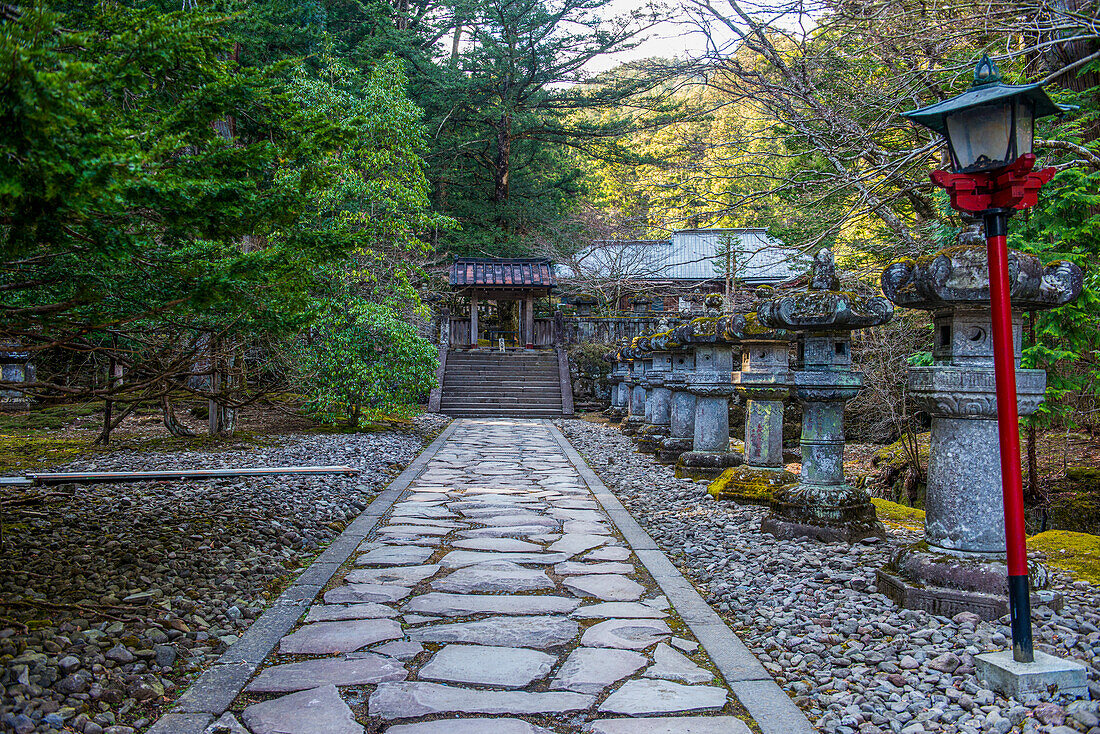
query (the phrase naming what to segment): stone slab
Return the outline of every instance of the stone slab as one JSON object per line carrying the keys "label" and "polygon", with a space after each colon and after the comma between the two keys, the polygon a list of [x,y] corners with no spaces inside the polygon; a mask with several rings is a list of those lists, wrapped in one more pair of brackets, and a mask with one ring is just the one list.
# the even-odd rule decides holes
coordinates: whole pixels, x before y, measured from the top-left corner
{"label": "stone slab", "polygon": [[325,621],[335,621],[359,619],[367,619],[393,617],[397,616],[397,611],[391,607],[379,603],[368,602],[345,605],[315,605],[311,607],[304,621],[307,623]]}
{"label": "stone slab", "polygon": [[638,650],[646,648],[660,641],[672,633],[666,622],[650,619],[612,619],[587,628],[581,638],[581,644],[587,646]]}
{"label": "stone slab", "polygon": [[368,714],[388,720],[451,713],[468,713],[525,715],[582,711],[591,707],[595,701],[593,696],[568,692],[537,693],[518,691],[496,691],[476,690],[426,682],[381,683],[368,699]]}
{"label": "stone slab", "polygon": [[407,672],[403,665],[390,658],[370,653],[352,653],[345,657],[317,659],[272,666],[261,671],[244,689],[249,692],[284,693],[314,688],[330,684],[338,686],[364,685],[403,680],[407,677]]}
{"label": "stone slab", "polygon": [[527,648],[453,644],[445,646],[435,654],[429,662],[418,671],[418,679],[490,686],[512,689],[523,688],[549,674],[558,657]]}
{"label": "stone slab", "polygon": [[383,527],[378,530],[378,535],[404,535],[417,536],[421,535],[432,536],[444,536],[451,532],[452,528],[441,527],[432,525],[391,524]]}
{"label": "stone slab", "polygon": [[403,607],[406,611],[450,617],[483,614],[528,615],[535,614],[566,614],[575,610],[579,605],[579,600],[570,598],[544,595],[484,595],[431,592],[414,597]]}
{"label": "stone slab", "polygon": [[585,597],[594,597],[604,601],[634,601],[640,598],[645,591],[645,587],[638,583],[621,575],[615,574],[595,574],[570,577],[563,581],[563,586],[574,594]]}
{"label": "stone slab", "polygon": [[382,568],[371,568],[357,569],[348,573],[344,579],[346,583],[389,584],[395,584],[407,586],[413,586],[435,575],[440,568],[439,564],[429,564],[416,566],[398,566]]}
{"label": "stone slab", "polygon": [[1046,695],[1055,688],[1061,695],[1078,698],[1088,698],[1086,667],[1074,661],[1063,659],[1035,650],[1033,663],[1019,663],[1014,660],[1012,651],[1005,651],[981,654],[974,657],[977,676],[988,687],[1006,696],[1022,700],[1039,695]]}
{"label": "stone slab", "polygon": [[712,673],[699,666],[686,656],[664,643],[659,643],[654,651],[654,665],[650,666],[644,673],[644,677],[678,681],[688,683],[704,683],[712,681],[715,677]]}
{"label": "stone slab", "polygon": [[405,661],[413,659],[424,650],[423,646],[417,642],[406,640],[395,640],[371,648],[371,651],[399,660]]}
{"label": "stone slab", "polygon": [[568,657],[550,684],[551,690],[567,690],[582,693],[599,694],[608,686],[638,671],[649,662],[643,654],[627,650],[585,647],[577,647]]}
{"label": "stone slab", "polygon": [[226,712],[209,726],[204,732],[204,734],[251,734],[240,722],[233,713]]}
{"label": "stone slab", "polygon": [[399,545],[386,545],[369,550],[357,558],[356,564],[362,566],[385,566],[418,565],[424,564],[434,553],[434,549]]}
{"label": "stone slab", "polygon": [[483,551],[506,552],[537,552],[544,549],[538,544],[511,538],[484,537],[458,540],[451,544],[454,548]]}
{"label": "stone slab", "polygon": [[588,561],[625,561],[630,557],[630,553],[629,549],[619,546],[605,546],[596,549],[586,554],[583,558]]}
{"label": "stone slab", "polygon": [[496,591],[509,592],[530,591],[555,588],[554,582],[543,571],[525,568],[514,563],[497,561],[488,563],[483,563],[458,569],[442,579],[435,580],[430,584],[435,590],[463,593],[486,592]]}
{"label": "stone slab", "polygon": [[501,616],[473,622],[428,625],[408,632],[410,639],[422,642],[462,642],[476,644],[509,647],[549,648],[568,643],[574,639],[579,629],[576,622],[566,617],[558,616]]}
{"label": "stone slab", "polygon": [[456,568],[490,562],[503,561],[519,564],[534,565],[553,565],[568,560],[567,555],[560,553],[543,552],[521,553],[500,553],[465,550],[452,550],[445,555],[441,561],[442,565],[447,568]]}
{"label": "stone slab", "polygon": [[467,538],[490,537],[509,537],[513,536],[528,537],[540,536],[546,533],[547,527],[539,525],[521,525],[519,526],[487,527],[459,531],[459,536]]}
{"label": "stone slab", "polygon": [[483,526],[494,527],[525,526],[538,526],[556,528],[561,527],[561,521],[544,515],[532,514],[499,514],[495,516],[477,518],[475,521]]}
{"label": "stone slab", "polygon": [[726,705],[727,690],[721,687],[685,685],[664,680],[634,679],[626,682],[608,697],[599,708],[599,712],[619,713],[633,716],[690,711],[719,710]]}
{"label": "stone slab", "polygon": [[494,717],[490,720],[482,718],[460,719],[449,719],[391,726],[385,730],[385,734],[491,734],[541,734],[555,734],[550,730],[519,719]]}
{"label": "stone slab", "polygon": [[363,734],[364,730],[354,719],[351,710],[340,696],[335,686],[329,685],[295,693],[272,700],[253,704],[245,708],[242,714],[243,721],[254,734],[317,734],[321,732],[328,734]]}
{"label": "stone slab", "polygon": [[617,618],[636,619],[661,619],[669,616],[664,612],[647,604],[636,602],[606,602],[602,603],[583,605],[569,615],[575,619],[613,619]]}
{"label": "stone slab", "polygon": [[615,562],[591,563],[569,561],[556,565],[553,570],[555,574],[562,575],[617,574],[627,574],[634,573],[636,569],[631,564]]}
{"label": "stone slab", "polygon": [[561,538],[550,545],[548,551],[564,553],[570,557],[605,544],[610,536],[580,533],[566,532]]}
{"label": "stone slab", "polygon": [[324,594],[323,598],[326,604],[340,604],[370,602],[394,602],[406,598],[411,592],[411,587],[388,584],[360,583],[353,583],[334,588]]}
{"label": "stone slab", "polygon": [[333,622],[318,622],[309,624],[282,638],[279,647],[280,652],[286,654],[328,654],[355,651],[372,644],[384,641],[403,637],[401,625],[393,619],[370,619]]}
{"label": "stone slab", "polygon": [[584,731],[590,734],[751,734],[751,731],[744,721],[732,716],[691,716],[687,717],[637,717],[599,720],[588,724]]}

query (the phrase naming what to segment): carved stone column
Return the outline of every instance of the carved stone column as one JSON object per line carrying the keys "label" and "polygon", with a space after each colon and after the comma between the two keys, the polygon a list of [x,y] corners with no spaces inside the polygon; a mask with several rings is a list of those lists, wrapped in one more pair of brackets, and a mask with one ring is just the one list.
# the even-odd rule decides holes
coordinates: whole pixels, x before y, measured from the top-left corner
{"label": "carved stone column", "polygon": [[784,402],[790,391],[791,376],[789,354],[795,334],[779,329],[769,329],[760,325],[757,314],[753,313],[746,316],[742,345],[742,370],[734,375],[735,391],[746,401],[744,465],[727,471],[707,489],[717,499],[730,499],[747,504],[769,504],[776,490],[798,482],[798,477],[784,468],[783,451],[783,430]]}
{"label": "carved stone column", "polygon": [[670,335],[666,332],[649,337],[650,361],[647,370],[647,380],[649,388],[647,396],[647,424],[637,432],[638,450],[643,453],[655,454],[662,439],[669,435],[671,399],[671,391],[667,384],[667,380],[671,373],[672,355],[667,351]]}
{"label": "carved stone column", "polygon": [[675,473],[677,477],[697,479],[714,479],[728,468],[739,465],[742,460],[741,454],[730,452],[729,419],[729,397],[735,392],[732,380],[733,366],[732,348],[740,331],[736,325],[741,317],[712,317],[696,318],[688,324],[684,334],[684,343],[694,349],[694,370],[687,380],[686,388],[695,398],[695,405],[692,450],[681,455],[677,461]]}
{"label": "carved stone column", "polygon": [[678,349],[672,353],[670,374],[665,383],[670,390],[670,416],[669,435],[663,439],[657,453],[658,461],[669,464],[675,463],[682,454],[692,449],[694,434],[696,398],[687,387],[694,370],[694,355],[692,350],[684,348],[677,333],[684,327],[679,327],[674,333],[674,338],[678,344]]}
{"label": "carved stone column", "polygon": [[645,422],[646,390],[644,382],[645,365],[641,355],[633,345],[626,348],[621,352],[630,362],[630,369],[629,378],[625,383],[630,389],[630,398],[628,404],[628,416],[620,423],[623,435],[633,436]]}
{"label": "carved stone column", "polygon": [[862,384],[862,375],[851,366],[850,330],[884,324],[892,315],[892,304],[883,297],[866,297],[840,291],[831,250],[824,249],[816,256],[810,290],[765,301],[757,309],[762,326],[801,332],[797,369],[792,377],[793,395],[803,406],[801,447],[802,469],[798,484],[776,490],[771,503],[772,513],[762,521],[761,530],[779,537],[809,536],[827,542],[855,542],[865,537],[885,535],[866,491],[846,484],[843,465],[844,435],[843,404],[857,394]]}
{"label": "carved stone column", "polygon": [[[990,620],[1007,613],[1007,576],[1005,539],[986,247],[979,225],[974,221],[960,236],[960,245],[914,261],[907,259],[892,263],[882,275],[883,292],[898,305],[932,311],[934,324],[933,366],[909,368],[909,393],[916,403],[932,416],[927,482],[925,542],[898,554],[879,576],[879,588],[900,605],[949,616],[967,610]],[[1062,261],[1045,266],[1034,256],[1009,250],[1009,270],[1013,275],[1012,297],[1018,409],[1020,416],[1034,414],[1044,397],[1047,376],[1043,370],[1019,368],[1022,343],[1020,311],[1053,308],[1077,299],[1082,289],[1083,274],[1078,266]],[[1038,568],[1031,581],[1038,588],[1045,586],[1048,574]],[[1048,592],[1048,603],[1059,602]]]}
{"label": "carved stone column", "polygon": [[620,422],[625,416],[627,412],[628,396],[628,388],[625,383],[628,373],[628,364],[622,357],[620,351],[607,354],[605,358],[613,365],[608,378],[610,388],[611,406],[604,412],[610,423],[615,424]]}

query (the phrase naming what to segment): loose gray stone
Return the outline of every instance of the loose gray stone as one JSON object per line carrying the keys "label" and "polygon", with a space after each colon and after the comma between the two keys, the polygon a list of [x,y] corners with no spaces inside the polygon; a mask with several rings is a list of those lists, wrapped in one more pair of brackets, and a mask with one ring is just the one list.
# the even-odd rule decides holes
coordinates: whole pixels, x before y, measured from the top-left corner
{"label": "loose gray stone", "polygon": [[549,648],[569,642],[576,636],[579,628],[576,622],[565,617],[553,616],[533,616],[527,617],[502,616],[473,622],[429,625],[409,632],[409,637],[420,642],[461,642],[509,647]]}
{"label": "loose gray stone", "polygon": [[393,602],[401,600],[411,593],[410,587],[387,584],[354,583],[335,588],[325,593],[323,598],[326,603],[333,604],[371,602]]}
{"label": "loose gray stone", "polygon": [[714,686],[692,686],[661,680],[635,680],[628,681],[609,696],[599,708],[600,712],[618,713],[630,715],[643,715],[684,711],[717,710],[725,706],[727,694],[726,688]]}
{"label": "loose gray stone", "polygon": [[317,734],[321,732],[328,734],[363,734],[364,728],[355,722],[351,710],[340,696],[335,686],[329,685],[295,693],[272,700],[253,704],[245,708],[242,715],[244,722],[254,734]]}
{"label": "loose gray stone", "polygon": [[586,630],[581,639],[581,644],[585,646],[640,650],[650,646],[672,633],[665,621],[642,619],[613,619],[594,625]]}
{"label": "loose gray stone", "polygon": [[280,652],[288,654],[326,654],[355,651],[375,643],[403,637],[400,624],[393,619],[371,619],[333,622],[323,622],[311,623],[284,637],[280,642]]}
{"label": "loose gray stone", "polygon": [[565,692],[534,693],[517,691],[489,691],[468,689],[427,682],[411,682],[381,683],[369,698],[368,707],[369,714],[387,719],[409,718],[446,713],[523,714],[558,713],[586,710],[595,703],[594,696]]}
{"label": "loose gray stone", "polygon": [[272,666],[264,669],[248,685],[245,690],[253,692],[282,693],[304,690],[330,684],[338,686],[365,685],[388,681],[404,680],[407,676],[405,668],[393,659],[370,653],[354,653],[342,658],[317,659]]}
{"label": "loose gray stone", "polygon": [[435,575],[440,567],[438,563],[418,566],[400,566],[384,568],[371,568],[359,569],[349,572],[345,578],[346,583],[391,584],[413,586]]}
{"label": "loose gray stone", "polygon": [[729,716],[696,716],[694,717],[636,717],[620,719],[605,719],[590,723],[585,730],[591,734],[750,734],[750,729],[742,720]]}
{"label": "loose gray stone", "polygon": [[459,569],[445,577],[431,582],[432,588],[437,590],[464,593],[499,591],[516,592],[555,588],[554,584],[544,571],[524,568],[514,563],[502,561],[487,562]]}
{"label": "loose gray stone", "polygon": [[563,586],[570,591],[579,596],[593,597],[606,601],[633,601],[639,599],[645,591],[645,587],[638,583],[621,575],[613,574],[594,574],[590,575],[570,577],[563,582]]}
{"label": "loose gray stone", "polygon": [[714,675],[696,664],[684,655],[674,650],[668,645],[660,642],[654,650],[654,665],[650,666],[644,673],[644,677],[680,681],[688,683],[704,683],[713,680]]}
{"label": "loose gray stone", "polygon": [[419,670],[417,678],[445,682],[495,686],[505,688],[523,688],[535,681],[548,675],[557,657],[526,648],[467,645],[446,645],[432,657],[431,661]]}
{"label": "loose gray stone", "polygon": [[386,545],[374,548],[358,557],[356,564],[362,566],[384,566],[417,565],[424,564],[435,551],[430,548],[425,548],[403,545]]}
{"label": "loose gray stone", "polygon": [[487,613],[516,615],[569,613],[576,609],[580,601],[566,597],[546,596],[480,595],[468,594],[453,594],[432,592],[414,597],[403,607],[407,611],[451,617]]}
{"label": "loose gray stone", "polygon": [[632,651],[601,648],[578,647],[570,654],[550,684],[551,690],[568,690],[581,693],[598,694],[606,687],[636,672],[648,663],[648,659],[643,655]]}
{"label": "loose gray stone", "polygon": [[312,606],[304,621],[307,623],[323,621],[333,621],[392,617],[397,616],[397,611],[389,606],[371,602],[346,605],[316,605]]}

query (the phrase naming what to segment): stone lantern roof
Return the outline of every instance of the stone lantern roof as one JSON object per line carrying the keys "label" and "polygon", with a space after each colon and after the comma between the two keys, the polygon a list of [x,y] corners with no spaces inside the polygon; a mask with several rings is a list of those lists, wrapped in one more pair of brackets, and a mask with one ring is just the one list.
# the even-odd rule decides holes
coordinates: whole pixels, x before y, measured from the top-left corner
{"label": "stone lantern roof", "polygon": [[813,267],[812,280],[809,290],[764,301],[758,307],[759,323],[766,327],[802,331],[847,331],[884,324],[892,318],[893,308],[891,302],[880,296],[865,296],[852,292],[840,291],[831,249],[823,249],[817,254]]}

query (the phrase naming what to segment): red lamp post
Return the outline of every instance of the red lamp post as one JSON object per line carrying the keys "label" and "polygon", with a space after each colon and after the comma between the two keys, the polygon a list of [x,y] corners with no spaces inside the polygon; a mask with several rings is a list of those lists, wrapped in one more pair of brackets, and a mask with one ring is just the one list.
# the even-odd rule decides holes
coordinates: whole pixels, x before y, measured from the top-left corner
{"label": "red lamp post", "polygon": [[948,191],[953,209],[983,216],[987,240],[998,425],[1006,533],[1009,603],[1015,661],[1026,663],[1034,662],[1020,455],[1016,381],[1007,250],[1007,219],[1017,210],[1035,206],[1039,188],[1051,179],[1054,169],[1032,170],[1036,159],[1032,152],[1035,118],[1068,111],[1051,101],[1039,84],[1011,85],[1001,84],[998,68],[988,57],[983,57],[975,69],[973,86],[968,91],[939,103],[903,114],[908,118],[945,136],[954,172],[933,171],[932,182]]}

